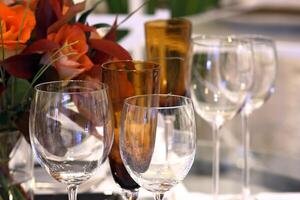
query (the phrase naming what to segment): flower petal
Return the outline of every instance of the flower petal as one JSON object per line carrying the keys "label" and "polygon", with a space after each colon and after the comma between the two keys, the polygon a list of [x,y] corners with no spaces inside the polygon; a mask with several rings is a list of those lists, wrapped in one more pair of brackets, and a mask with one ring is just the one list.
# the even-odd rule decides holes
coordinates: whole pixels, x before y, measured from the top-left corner
{"label": "flower petal", "polygon": [[74,17],[75,17],[77,13],[83,11],[85,8],[85,2],[81,2],[81,3],[76,4],[70,7],[66,14],[63,16],[57,21],[48,28],[47,33],[49,34],[55,32],[61,28],[64,25],[68,22]]}
{"label": "flower petal", "polygon": [[2,65],[9,74],[18,78],[27,79],[28,79],[32,78],[37,70],[38,64],[40,59],[40,55],[38,54],[26,54],[28,55],[22,54],[17,54],[19,55],[12,56],[6,59],[1,63]]}
{"label": "flower petal", "polygon": [[52,51],[59,48],[60,47],[57,43],[50,40],[45,39],[41,39],[34,42],[29,46],[23,50],[25,51],[21,52],[25,54],[39,53],[43,53]]}
{"label": "flower petal", "polygon": [[91,47],[98,51],[100,51],[112,57],[114,57],[121,60],[132,60],[131,56],[130,55],[123,47],[116,43],[112,41],[104,39],[91,39],[90,41]]}

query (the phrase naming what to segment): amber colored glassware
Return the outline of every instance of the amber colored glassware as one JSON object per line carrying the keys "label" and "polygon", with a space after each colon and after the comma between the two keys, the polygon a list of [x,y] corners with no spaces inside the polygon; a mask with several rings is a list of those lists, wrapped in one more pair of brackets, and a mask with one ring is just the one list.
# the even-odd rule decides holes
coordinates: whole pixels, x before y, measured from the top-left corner
{"label": "amber colored glassware", "polygon": [[123,190],[123,196],[128,199],[136,199],[139,186],[130,176],[125,168],[121,159],[119,147],[119,132],[121,112],[123,107],[124,100],[128,97],[136,95],[145,94],[154,94],[159,92],[159,82],[160,68],[158,64],[153,62],[139,61],[130,61],[113,61],[105,63],[101,66],[102,72],[102,82],[106,83],[109,87],[109,93],[113,106],[115,123],[114,136],[114,140],[112,149],[109,155],[109,161],[112,174],[114,179],[120,186]]}
{"label": "amber colored glassware", "polygon": [[166,20],[156,20],[145,22],[146,55],[148,60],[154,61],[159,63],[161,67],[160,82],[160,93],[164,94],[169,93],[179,95],[184,95],[188,96],[188,88],[190,80],[190,73],[191,69],[189,64],[191,48],[191,35],[192,29],[191,22],[186,19],[170,19]]}

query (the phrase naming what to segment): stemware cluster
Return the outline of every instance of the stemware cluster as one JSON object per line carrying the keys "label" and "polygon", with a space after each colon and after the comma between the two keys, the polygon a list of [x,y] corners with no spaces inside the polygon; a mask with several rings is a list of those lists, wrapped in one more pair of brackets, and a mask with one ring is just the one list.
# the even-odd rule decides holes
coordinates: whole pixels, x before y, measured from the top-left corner
{"label": "stemware cluster", "polygon": [[241,111],[242,121],[242,132],[244,155],[243,184],[242,199],[251,199],[249,184],[249,161],[250,139],[248,127],[248,118],[252,111],[262,106],[265,101],[269,98],[274,91],[274,85],[277,65],[276,62],[276,51],[275,46],[272,40],[264,37],[251,35],[243,36],[202,36],[194,37],[193,42],[192,77],[190,88],[191,96],[194,103],[196,112],[206,121],[211,124],[213,131],[213,145],[214,149],[213,156],[213,198],[218,200],[219,188],[219,160],[220,138],[220,129],[226,121],[230,120]]}
{"label": "stemware cluster", "polygon": [[252,111],[258,108],[264,103],[274,90],[274,84],[276,68],[276,54],[274,45],[271,40],[262,37],[236,36],[198,36],[193,39],[193,48],[191,80],[186,92],[192,98],[170,94],[159,94],[160,77],[160,66],[154,62],[146,61],[112,61],[102,65],[102,83],[78,80],[62,81],[43,83],[36,86],[30,114],[30,132],[32,147],[38,161],[57,180],[68,185],[69,200],[75,200],[78,186],[92,176],[95,171],[108,157],[113,177],[123,190],[124,197],[128,199],[136,199],[140,186],[153,193],[156,200],[162,200],[165,193],[185,178],[192,165],[196,150],[196,130],[194,110],[213,127],[214,154],[213,159],[213,197],[217,200],[219,191],[219,164],[220,130],[223,125],[241,111],[243,132],[243,140],[245,161],[243,198],[250,197],[249,186],[249,172],[248,161],[249,143],[248,118]]}
{"label": "stemware cluster", "polygon": [[247,96],[247,92],[252,84],[252,76],[253,72],[252,61],[252,55],[251,44],[245,40],[228,36],[221,37],[217,36],[200,36],[195,38],[194,39],[194,51],[192,67],[191,96],[194,103],[196,112],[213,127],[213,144],[214,148],[213,159],[213,191],[214,199],[216,199],[219,192],[219,160],[220,138],[220,129],[224,124],[227,121],[233,118],[240,110],[244,104]]}
{"label": "stemware cluster", "polygon": [[193,162],[196,145],[196,136],[195,121],[192,101],[187,97],[165,94],[154,94],[159,92],[159,65],[153,62],[139,61],[112,61],[102,65],[102,83],[76,80],[44,83],[36,86],[34,99],[32,103],[30,122],[31,143],[37,159],[52,177],[61,182],[67,184],[69,199],[75,200],[79,185],[91,177],[95,171],[104,161],[108,156],[113,177],[123,190],[124,197],[128,199],[136,199],[140,185],[155,193],[157,198],[162,199],[163,194],[183,179],[187,174]]}

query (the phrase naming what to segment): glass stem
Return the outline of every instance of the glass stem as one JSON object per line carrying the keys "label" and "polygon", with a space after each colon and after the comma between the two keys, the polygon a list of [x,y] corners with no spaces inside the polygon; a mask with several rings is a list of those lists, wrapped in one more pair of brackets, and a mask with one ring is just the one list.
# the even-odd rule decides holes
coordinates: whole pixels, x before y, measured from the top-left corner
{"label": "glass stem", "polygon": [[77,197],[78,185],[77,185],[71,184],[73,185],[69,185],[67,186],[68,192],[68,196],[69,200],[77,200]]}
{"label": "glass stem", "polygon": [[242,137],[243,151],[244,165],[242,170],[243,186],[242,191],[243,199],[245,200],[249,198],[250,194],[250,189],[249,185],[250,181],[250,174],[249,161],[250,143],[250,135],[248,123],[249,118],[249,114],[245,112],[243,112],[241,113],[242,121]]}
{"label": "glass stem", "polygon": [[213,125],[213,162],[212,177],[213,175],[212,185],[213,195],[213,199],[216,200],[218,199],[219,189],[219,182],[220,170],[219,172],[220,162],[220,127],[215,124],[216,125]]}
{"label": "glass stem", "polygon": [[158,192],[154,194],[154,199],[157,200],[163,200],[164,198],[164,193],[158,193]]}
{"label": "glass stem", "polygon": [[122,192],[124,199],[129,200],[137,200],[138,196],[138,189],[130,190],[123,189],[123,192]]}

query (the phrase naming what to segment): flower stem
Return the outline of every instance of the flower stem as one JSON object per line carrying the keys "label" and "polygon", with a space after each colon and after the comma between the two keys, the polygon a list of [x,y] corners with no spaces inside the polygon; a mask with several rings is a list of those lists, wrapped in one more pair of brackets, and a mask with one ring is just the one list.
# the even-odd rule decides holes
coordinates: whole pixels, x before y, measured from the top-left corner
{"label": "flower stem", "polygon": [[[0,34],[1,44],[2,44],[1,46],[2,56],[1,60],[3,61],[5,57],[4,44],[3,33],[3,29],[1,21],[2,21],[0,17]],[[1,65],[0,68],[1,81],[4,87],[5,87],[5,71],[3,67]]]}
{"label": "flower stem", "polygon": [[[35,83],[44,72],[54,63],[62,57],[61,55],[60,57],[58,57],[54,59],[49,63],[45,65],[43,65],[39,71],[37,73],[33,79],[30,85],[31,87],[29,88],[32,88]],[[24,95],[22,99],[22,103],[25,103],[26,98],[30,91],[31,90],[27,90]],[[71,52],[67,54],[64,56],[74,55],[78,54],[75,52]]]}
{"label": "flower stem", "polygon": [[20,40],[21,35],[23,27],[24,27],[25,20],[27,15],[27,13],[29,9],[29,7],[31,0],[27,0],[27,3],[25,11],[23,15],[20,28],[18,32],[17,42],[16,46],[16,50],[15,51],[17,55],[18,51]]}

